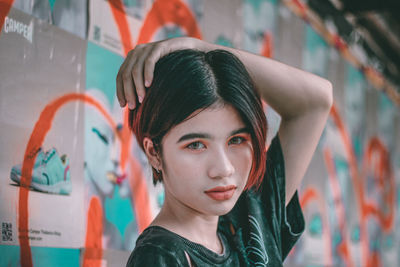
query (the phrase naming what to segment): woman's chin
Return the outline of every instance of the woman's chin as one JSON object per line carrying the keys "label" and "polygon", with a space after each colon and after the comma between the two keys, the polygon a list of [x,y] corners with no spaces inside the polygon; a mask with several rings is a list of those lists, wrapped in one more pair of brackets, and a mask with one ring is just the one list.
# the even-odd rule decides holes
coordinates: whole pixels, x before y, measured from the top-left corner
{"label": "woman's chin", "polygon": [[224,203],[220,203],[210,206],[211,207],[209,211],[210,214],[217,216],[221,216],[225,215],[231,211],[233,209],[235,202],[231,201],[227,201]]}

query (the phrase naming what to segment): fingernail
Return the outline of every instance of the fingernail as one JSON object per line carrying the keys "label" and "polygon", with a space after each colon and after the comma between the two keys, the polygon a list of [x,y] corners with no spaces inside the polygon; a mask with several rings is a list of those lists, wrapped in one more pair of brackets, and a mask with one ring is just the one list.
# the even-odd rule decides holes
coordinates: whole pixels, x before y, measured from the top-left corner
{"label": "fingernail", "polygon": [[141,102],[142,104],[143,98],[142,96],[138,96],[138,100],[140,104]]}
{"label": "fingernail", "polygon": [[129,103],[128,104],[128,108],[132,110],[133,108],[134,110],[133,104]]}
{"label": "fingernail", "polygon": [[150,86],[150,81],[146,80],[145,82],[145,86],[148,87]]}

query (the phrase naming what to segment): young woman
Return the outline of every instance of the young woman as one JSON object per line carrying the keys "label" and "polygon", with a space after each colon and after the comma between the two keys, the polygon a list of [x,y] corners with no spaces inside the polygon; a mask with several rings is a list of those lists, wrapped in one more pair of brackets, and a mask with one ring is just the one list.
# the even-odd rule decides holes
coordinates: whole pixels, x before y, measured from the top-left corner
{"label": "young woman", "polygon": [[[138,46],[130,52],[122,65],[117,78],[117,95],[121,106],[129,105],[131,126],[153,169],[154,182],[162,181],[165,189],[165,202],[160,212],[151,224],[139,237],[129,260],[126,266],[267,266],[280,266],[304,229],[304,221],[296,191],[305,173],[324,127],[332,102],[332,85],[324,79],[272,60],[242,51],[210,44],[193,38],[177,38]],[[278,134],[274,137],[266,154],[265,149],[267,126],[259,94],[279,113],[282,118]]]}

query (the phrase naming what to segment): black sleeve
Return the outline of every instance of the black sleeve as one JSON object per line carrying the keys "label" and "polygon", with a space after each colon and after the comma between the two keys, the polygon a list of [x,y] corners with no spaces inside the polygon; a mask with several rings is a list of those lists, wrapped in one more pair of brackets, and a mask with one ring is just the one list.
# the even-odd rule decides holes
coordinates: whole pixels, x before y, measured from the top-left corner
{"label": "black sleeve", "polygon": [[302,211],[300,205],[297,190],[296,192],[286,207],[285,206],[285,167],[283,154],[279,138],[277,134],[273,139],[267,152],[267,159],[266,174],[263,181],[262,188],[264,201],[267,205],[267,209],[271,212],[271,223],[272,227],[275,232],[275,237],[281,246],[282,261],[288,254],[296,242],[299,238],[305,227],[305,223]]}
{"label": "black sleeve", "polygon": [[127,263],[126,267],[146,267],[153,266],[151,267],[178,266],[184,266],[174,255],[167,251],[163,249],[156,246],[145,246],[141,247],[137,247],[130,256]]}

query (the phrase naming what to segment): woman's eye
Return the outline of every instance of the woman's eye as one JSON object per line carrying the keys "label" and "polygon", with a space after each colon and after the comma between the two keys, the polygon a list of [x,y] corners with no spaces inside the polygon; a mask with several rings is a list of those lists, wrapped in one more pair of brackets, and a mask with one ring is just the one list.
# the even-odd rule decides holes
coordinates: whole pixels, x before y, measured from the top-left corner
{"label": "woman's eye", "polygon": [[246,139],[242,137],[238,136],[236,137],[232,137],[234,138],[230,139],[229,144],[240,144],[244,142],[245,140],[246,142]]}
{"label": "woman's eye", "polygon": [[198,141],[196,142],[191,143],[186,147],[190,149],[197,150],[205,148],[205,145],[202,143]]}

